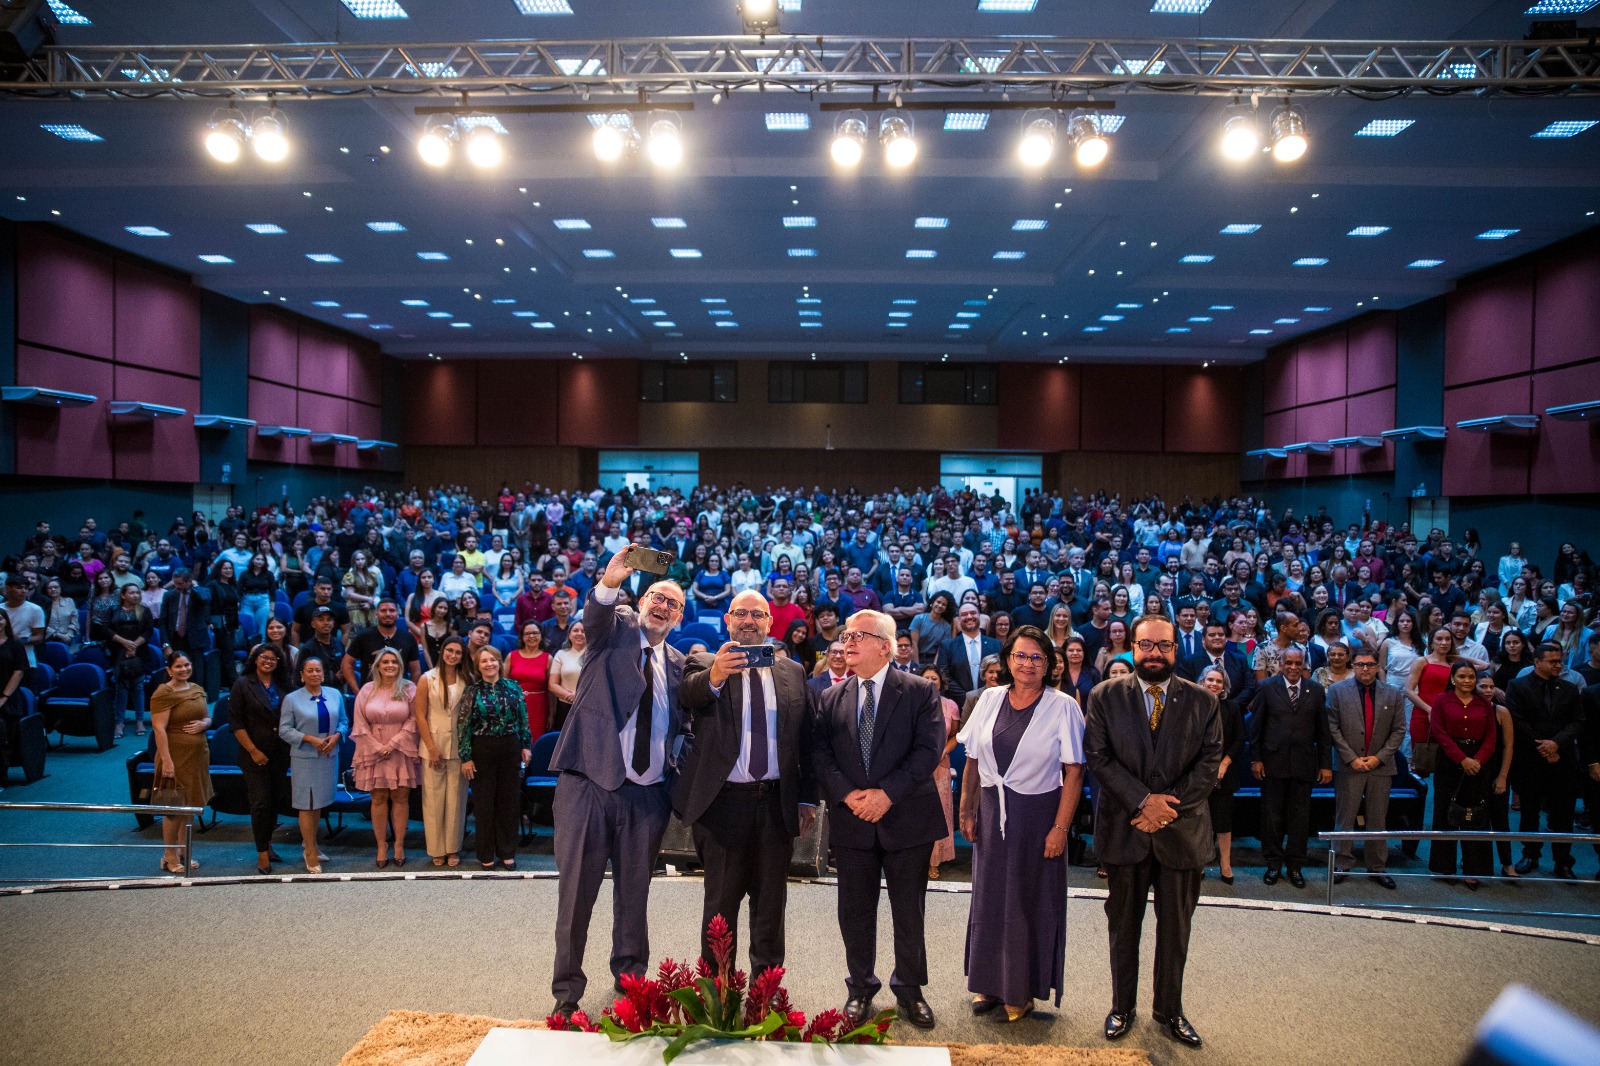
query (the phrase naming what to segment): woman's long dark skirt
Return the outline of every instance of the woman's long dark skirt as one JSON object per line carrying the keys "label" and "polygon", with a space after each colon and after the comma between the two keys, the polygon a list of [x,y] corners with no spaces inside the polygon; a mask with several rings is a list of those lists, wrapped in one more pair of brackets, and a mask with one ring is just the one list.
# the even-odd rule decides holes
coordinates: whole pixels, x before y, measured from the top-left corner
{"label": "woman's long dark skirt", "polygon": [[979,844],[974,845],[971,901],[966,946],[966,969],[971,993],[995,997],[1015,1007],[1051,998],[1060,1006],[1066,941],[1067,862],[1065,853],[1054,859],[1043,858],[1045,839],[1055,821],[1061,798],[1060,788],[1038,796],[1006,791],[1007,822],[1005,839],[1001,838],[997,788],[982,788],[979,812]]}

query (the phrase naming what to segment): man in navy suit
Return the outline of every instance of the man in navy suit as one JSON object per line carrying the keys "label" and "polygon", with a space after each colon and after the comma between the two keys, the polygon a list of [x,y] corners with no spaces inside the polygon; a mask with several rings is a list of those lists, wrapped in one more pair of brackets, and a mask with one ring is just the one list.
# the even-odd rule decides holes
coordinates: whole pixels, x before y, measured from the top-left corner
{"label": "man in navy suit", "polygon": [[1175,672],[1182,679],[1196,682],[1203,671],[1213,665],[1218,665],[1224,670],[1229,682],[1228,697],[1238,702],[1241,708],[1249,708],[1259,685],[1253,670],[1243,655],[1227,648],[1227,626],[1222,620],[1214,618],[1204,626],[1201,636],[1201,654],[1180,659]]}
{"label": "man in navy suit", "polygon": [[963,702],[967,694],[982,686],[981,665],[984,658],[999,653],[1001,646],[999,641],[981,633],[980,614],[976,605],[968,603],[960,608],[957,615],[957,632],[941,644],[937,653],[936,662],[946,673],[947,681],[945,696],[958,703]]}
{"label": "man in navy suit", "polygon": [[591,914],[608,860],[612,866],[614,907],[611,970],[619,985],[622,974],[642,975],[650,964],[647,913],[650,879],[671,812],[670,798],[676,777],[682,737],[687,734],[678,698],[685,657],[664,641],[683,616],[684,596],[680,586],[669,580],[656,581],[640,595],[637,611],[619,603],[622,586],[633,573],[617,552],[586,602],[583,620],[588,642],[583,671],[550,764],[560,774],[554,802],[555,852],[559,875],[553,991],[558,1015],[576,1012],[587,983],[582,964]]}
{"label": "man in navy suit", "polygon": [[895,967],[890,979],[902,1019],[921,1028],[933,1028],[935,1018],[921,991],[928,979],[924,924],[927,871],[933,843],[947,833],[943,811],[932,777],[943,752],[946,734],[938,690],[931,682],[892,668],[896,624],[887,614],[866,609],[851,615],[843,635],[846,663],[855,675],[821,695],[814,742],[817,783],[830,806],[830,835],[838,876],[838,917],[848,966],[846,1014],[852,1028],[868,1018],[881,981],[876,977],[877,911],[881,880],[887,883],[893,923]]}

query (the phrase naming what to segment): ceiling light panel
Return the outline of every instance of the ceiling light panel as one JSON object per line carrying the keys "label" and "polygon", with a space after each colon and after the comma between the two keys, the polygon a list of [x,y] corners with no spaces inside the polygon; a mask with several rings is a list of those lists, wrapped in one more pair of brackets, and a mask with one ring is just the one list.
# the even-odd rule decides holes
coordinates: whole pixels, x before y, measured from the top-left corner
{"label": "ceiling light panel", "polygon": [[339,308],[340,302],[329,300],[318,300],[313,302],[313,306],[324,308]]}
{"label": "ceiling light panel", "polygon": [[81,125],[77,124],[42,124],[40,128],[64,140],[75,142],[102,142],[104,138],[90,131]]}
{"label": "ceiling light panel", "polygon": [[985,13],[1033,13],[1038,0],[978,0],[977,11]]}
{"label": "ceiling light panel", "polygon": [[931,259],[937,257],[937,251],[929,249],[909,249],[906,253],[905,257],[909,259]]}
{"label": "ceiling light panel", "polygon": [[1521,231],[1517,228],[1499,228],[1483,231],[1477,235],[1475,239],[1486,240],[1500,240],[1513,236]]}
{"label": "ceiling light panel", "polygon": [[1019,260],[1024,258],[1026,253],[1022,251],[1011,250],[995,251],[992,258],[996,260]]}
{"label": "ceiling light panel", "polygon": [[693,248],[674,248],[669,250],[672,257],[682,259],[697,259],[702,257],[702,253],[699,249]]}
{"label": "ceiling light panel", "polygon": [[1261,228],[1261,224],[1247,224],[1238,223],[1225,225],[1219,232],[1224,235],[1245,235],[1255,233]]}
{"label": "ceiling light panel", "polygon": [[897,298],[892,301],[893,305],[902,306],[915,306],[918,301],[913,298]]}
{"label": "ceiling light panel", "polygon": [[1192,254],[1181,257],[1180,262],[1184,264],[1196,265],[1209,263],[1213,261],[1215,256],[1206,254]]}
{"label": "ceiling light panel", "polygon": [[1579,14],[1587,12],[1597,6],[1600,0],[1539,0],[1524,11],[1524,15],[1558,15]]}
{"label": "ceiling light panel", "polygon": [[260,235],[282,235],[288,233],[283,227],[274,223],[251,223],[244,227]]}
{"label": "ceiling light panel", "polygon": [[72,7],[63,0],[49,0],[48,5],[57,22],[63,25],[84,26],[92,25],[91,20]]}
{"label": "ceiling light panel", "polygon": [[404,8],[395,0],[341,0],[345,7],[358,19],[405,19],[409,17]]}
{"label": "ceiling light panel", "polygon": [[560,230],[588,230],[592,228],[590,224],[587,220],[580,218],[562,218],[553,220],[553,225]]}
{"label": "ceiling light panel", "polygon": [[1197,15],[1204,13],[1211,4],[1212,0],[1154,0],[1149,13]]}
{"label": "ceiling light panel", "polygon": [[1394,137],[1416,123],[1414,119],[1374,119],[1356,131],[1353,136],[1362,137]]}
{"label": "ceiling light panel", "polygon": [[172,234],[158,227],[145,225],[139,225],[137,226],[127,226],[123,228],[132,235],[147,237],[167,237]]}
{"label": "ceiling light panel", "polygon": [[1297,317],[1282,317],[1274,320],[1274,324],[1283,325],[1289,325],[1296,324],[1301,320]]}
{"label": "ceiling light panel", "polygon": [[782,220],[782,225],[786,228],[814,228],[817,224],[816,218],[812,216],[785,216]]}
{"label": "ceiling light panel", "polygon": [[405,299],[401,301],[402,306],[415,307],[425,307],[429,306],[429,301],[420,299]]}
{"label": "ceiling light panel", "polygon": [[1191,332],[1190,327],[1170,327],[1165,331],[1169,334],[1186,334]]}
{"label": "ceiling light panel", "polygon": [[810,115],[804,112],[767,112],[764,117],[765,121],[765,126],[768,131],[781,132],[804,131],[810,129]]}
{"label": "ceiling light panel", "polygon": [[1144,306],[1142,303],[1128,302],[1122,302],[1115,305],[1119,309],[1125,310],[1132,309],[1140,309]]}
{"label": "ceiling light panel", "polygon": [[202,254],[198,256],[200,260],[209,264],[220,265],[233,264],[234,260],[226,255],[214,254]]}
{"label": "ceiling light panel", "polygon": [[944,130],[952,132],[972,132],[984,130],[988,124],[990,113],[983,111],[953,111],[946,114],[944,125]]}
{"label": "ceiling light panel", "polygon": [[941,217],[917,217],[913,228],[922,229],[943,229],[948,227],[950,219]]}
{"label": "ceiling light panel", "polygon": [[725,305],[728,301],[724,298],[703,297],[700,302],[709,305]]}
{"label": "ceiling light panel", "polygon": [[1333,308],[1326,306],[1307,306],[1302,310],[1306,313],[1325,313],[1331,311]]}
{"label": "ceiling light panel", "polygon": [[[658,229],[681,229],[686,228],[686,223],[684,219],[677,217],[653,217],[651,220],[652,226]],[[585,226],[580,228],[587,228],[587,223]]]}
{"label": "ceiling light panel", "polygon": [[1028,232],[1033,231],[1041,231],[1046,229],[1048,224],[1047,220],[1039,219],[1017,219],[1010,228],[1014,231]]}
{"label": "ceiling light panel", "polygon": [[1427,269],[1436,267],[1442,265],[1444,261],[1440,259],[1416,259],[1408,264],[1408,268],[1419,269]]}
{"label": "ceiling light panel", "polygon": [[375,221],[366,223],[367,228],[372,231],[378,233],[399,233],[406,232],[407,228],[401,223],[393,221]]}
{"label": "ceiling light panel", "polygon": [[803,258],[812,258],[817,256],[817,251],[813,248],[788,248],[787,253],[788,257]]}
{"label": "ceiling light panel", "polygon": [[1326,265],[1329,261],[1327,258],[1319,257],[1303,257],[1294,261],[1292,265],[1299,267],[1318,267]]}
{"label": "ceiling light panel", "polygon": [[517,8],[521,14],[529,16],[546,16],[569,15],[575,14],[568,0],[514,0]]}
{"label": "ceiling light panel", "polygon": [[584,257],[594,259],[610,259],[615,257],[615,252],[609,249],[593,248],[588,249],[583,249],[582,253]]}
{"label": "ceiling light panel", "polygon": [[1376,225],[1364,225],[1355,227],[1348,231],[1347,236],[1358,237],[1368,237],[1382,235],[1390,230],[1390,226]]}
{"label": "ceiling light panel", "polygon": [[1550,122],[1547,126],[1531,135],[1533,138],[1548,139],[1574,137],[1596,126],[1597,120],[1563,120]]}
{"label": "ceiling light panel", "polygon": [[329,253],[307,253],[305,257],[310,261],[322,264],[331,264],[343,262],[339,256]]}
{"label": "ceiling light panel", "polygon": [[450,257],[447,253],[432,251],[423,251],[417,253],[417,257],[422,260],[429,261],[448,261]]}
{"label": "ceiling light panel", "polygon": [[442,311],[431,311],[427,313],[427,317],[435,319],[450,319],[454,317],[451,313]]}

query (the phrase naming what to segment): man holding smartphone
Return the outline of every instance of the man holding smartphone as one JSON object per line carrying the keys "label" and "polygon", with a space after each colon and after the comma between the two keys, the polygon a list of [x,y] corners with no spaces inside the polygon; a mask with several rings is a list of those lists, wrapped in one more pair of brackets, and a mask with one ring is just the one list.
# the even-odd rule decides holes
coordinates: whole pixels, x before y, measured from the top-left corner
{"label": "man holding smartphone", "polygon": [[[685,730],[678,700],[684,655],[664,641],[683,616],[684,593],[675,582],[659,579],[642,591],[636,610],[621,603],[623,586],[634,574],[630,561],[643,561],[625,551],[612,556],[598,585],[589,594],[582,617],[588,641],[583,670],[550,763],[560,775],[554,800],[555,852],[559,875],[553,991],[557,1015],[575,1013],[588,984],[582,965],[591,915],[608,860],[613,870],[614,919],[610,965],[619,993],[622,974],[643,975],[650,964],[647,910],[651,876],[671,812],[670,797],[677,773],[677,756]],[[645,548],[652,566],[660,564],[656,553]]]}
{"label": "man holding smartphone", "polygon": [[784,966],[787,873],[795,838],[809,831],[815,816],[817,786],[812,767],[812,697],[802,667],[786,658],[776,660],[766,639],[773,616],[761,593],[749,589],[734,596],[724,617],[731,638],[714,654],[697,652],[686,661],[679,699],[692,718],[695,741],[675,791],[674,805],[691,829],[705,874],[701,957],[715,965],[704,930],[714,915],[723,915],[735,937],[743,898],[750,897],[750,972],[752,980],[767,968]]}

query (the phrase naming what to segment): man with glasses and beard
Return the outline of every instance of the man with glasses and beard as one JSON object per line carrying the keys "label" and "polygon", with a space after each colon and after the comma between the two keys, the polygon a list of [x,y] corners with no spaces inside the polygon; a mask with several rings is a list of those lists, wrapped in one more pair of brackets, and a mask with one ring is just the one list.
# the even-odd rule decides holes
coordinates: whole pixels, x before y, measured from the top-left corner
{"label": "man with glasses and beard", "polygon": [[685,657],[664,640],[681,619],[684,603],[683,589],[670,580],[655,581],[641,593],[637,612],[620,603],[623,585],[635,574],[620,552],[611,557],[600,583],[590,593],[583,616],[588,648],[571,707],[551,759],[551,768],[560,774],[554,802],[555,852],[559,874],[553,993],[557,1002],[553,1013],[569,1016],[576,1011],[588,983],[582,965],[592,911],[608,860],[613,872],[614,917],[610,965],[620,995],[623,974],[643,975],[650,963],[647,912],[650,880],[671,811],[670,797],[677,773],[677,748],[684,733],[678,695]]}
{"label": "man with glasses and beard", "polygon": [[1085,745],[1090,768],[1101,784],[1095,816],[1095,850],[1108,875],[1107,911],[1114,1001],[1104,1029],[1107,1040],[1123,1038],[1133,1025],[1137,995],[1140,936],[1148,891],[1154,886],[1157,924],[1153,1016],[1179,1042],[1199,1048],[1202,1039],[1182,1012],[1182,984],[1192,922],[1204,866],[1215,849],[1207,799],[1215,787],[1224,750],[1219,704],[1209,692],[1174,675],[1177,647],[1174,623],[1159,616],[1145,615],[1134,621],[1135,674],[1099,683],[1091,693],[1086,721]]}
{"label": "man with glasses and beard", "polygon": [[761,646],[766,639],[772,617],[765,599],[753,588],[734,595],[724,619],[731,639],[714,653],[694,653],[685,664],[679,700],[692,717],[694,740],[674,796],[676,810],[691,830],[705,874],[701,956],[710,966],[716,962],[704,929],[720,913],[735,936],[743,897],[750,897],[750,976],[784,965],[787,870],[796,837],[808,832],[815,817],[818,788],[813,774],[811,700],[803,668],[789,659],[775,659],[769,667],[750,662],[741,647]]}

